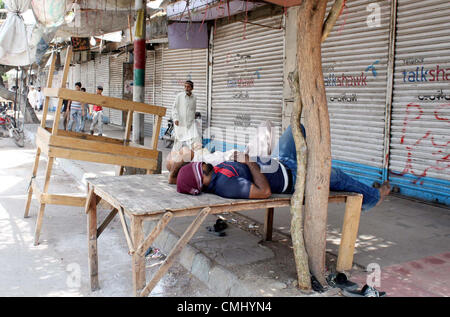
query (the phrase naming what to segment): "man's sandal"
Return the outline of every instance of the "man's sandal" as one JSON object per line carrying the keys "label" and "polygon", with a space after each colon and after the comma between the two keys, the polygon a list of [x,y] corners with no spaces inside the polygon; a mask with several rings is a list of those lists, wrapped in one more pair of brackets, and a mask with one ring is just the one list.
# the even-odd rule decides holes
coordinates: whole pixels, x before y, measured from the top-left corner
{"label": "man's sandal", "polygon": [[367,285],[368,284],[364,285],[362,289],[358,291],[359,290],[350,290],[344,289],[342,293],[343,293],[344,296],[349,297],[382,297],[386,296],[386,292],[379,291],[377,290],[373,287],[369,286]]}
{"label": "man's sandal", "polygon": [[349,281],[344,273],[331,273],[327,278],[327,280],[328,284],[332,287],[337,287],[343,290],[345,289],[350,290],[355,290],[358,288],[358,284],[353,282]]}

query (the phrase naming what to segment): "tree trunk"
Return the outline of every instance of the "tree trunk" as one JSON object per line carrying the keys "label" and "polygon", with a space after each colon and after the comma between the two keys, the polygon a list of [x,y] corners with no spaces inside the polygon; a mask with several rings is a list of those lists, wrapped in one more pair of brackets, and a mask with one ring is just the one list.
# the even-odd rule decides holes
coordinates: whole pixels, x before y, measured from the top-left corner
{"label": "tree trunk", "polygon": [[304,233],[306,249],[309,256],[309,263],[311,272],[321,284],[326,285],[325,276],[326,232],[331,159],[329,118],[322,70],[321,49],[322,30],[326,8],[327,0],[304,0],[298,11],[298,49],[297,53],[299,78],[300,98],[303,108],[306,132],[306,142],[308,147],[305,198],[305,218]]}
{"label": "tree trunk", "polygon": [[292,202],[290,210],[291,214],[291,234],[297,271],[298,285],[300,289],[307,290],[311,290],[311,285],[310,272],[308,262],[308,255],[305,248],[304,237],[304,211],[303,207],[307,159],[307,150],[305,140],[302,134],[300,126],[300,122],[302,110],[302,106],[299,94],[299,86],[298,71],[289,74],[289,82],[294,94],[294,104],[291,119],[291,126],[294,139],[296,145],[297,163],[297,176],[294,193],[291,200]]}
{"label": "tree trunk", "polygon": [[[38,123],[40,122],[33,108],[29,102],[27,96],[23,94],[18,94],[18,98],[17,103],[19,103],[23,106],[25,103],[25,113],[23,113],[25,119],[25,123]],[[3,82],[0,82],[0,97],[7,100],[14,101],[15,97],[15,93],[6,89],[6,88],[3,84]]]}

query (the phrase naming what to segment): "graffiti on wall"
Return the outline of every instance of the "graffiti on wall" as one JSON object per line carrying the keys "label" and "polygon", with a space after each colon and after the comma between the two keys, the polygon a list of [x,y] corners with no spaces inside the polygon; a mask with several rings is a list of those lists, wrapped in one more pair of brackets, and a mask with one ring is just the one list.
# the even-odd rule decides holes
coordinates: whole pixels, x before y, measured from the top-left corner
{"label": "graffiti on wall", "polygon": [[[227,88],[231,89],[230,98],[239,102],[244,102],[250,100],[251,96],[251,88],[254,87],[257,80],[261,79],[261,67],[257,67],[255,71],[255,64],[253,63],[250,68],[248,64],[252,60],[252,56],[248,54],[238,54],[240,53],[232,54],[231,53],[226,55],[226,64],[232,69],[227,74],[226,82]],[[249,127],[251,124],[251,116],[247,113],[235,115],[234,126],[245,127]]]}
{"label": "graffiti on wall", "polygon": [[450,81],[450,68],[444,67],[440,65],[435,66],[430,68],[423,66],[416,66],[416,69],[404,70],[402,72],[403,78],[403,82],[406,83],[429,82]]}
{"label": "graffiti on wall", "polygon": [[[185,82],[188,80],[192,81],[192,77],[191,73],[189,73],[185,76],[181,75],[181,76],[175,73],[172,77],[171,82],[173,85],[180,86],[184,87]],[[195,82],[194,85],[195,87]]]}
{"label": "graffiti on wall", "polygon": [[441,89],[436,92],[438,93],[427,95],[419,95],[418,98],[419,100],[424,101],[431,100],[429,101],[440,100],[444,100],[450,101],[450,94],[444,94],[442,89]]}
{"label": "graffiti on wall", "polygon": [[240,114],[235,116],[234,124],[235,126],[246,127],[250,127],[251,123],[251,118],[250,114],[246,113],[242,114]]}
{"label": "graffiti on wall", "polygon": [[[450,155],[449,153],[450,135],[437,135],[429,128],[416,139],[416,134],[412,133],[411,123],[416,124],[421,122],[428,123],[429,119],[425,116],[424,106],[410,102],[406,107],[406,113],[403,122],[402,132],[400,144],[404,146],[407,151],[407,157],[402,173],[391,172],[393,175],[402,176],[406,174],[412,174],[417,178],[411,183],[423,185],[423,178],[427,176],[427,173],[431,170],[442,172],[447,171],[450,167]],[[435,107],[433,114],[433,119],[437,121],[432,124],[435,130],[442,129],[449,129],[450,119],[444,113],[450,109],[450,104],[442,104]],[[424,160],[418,159],[423,152],[425,147],[434,149],[431,151],[432,157],[431,163],[424,163]],[[414,140],[407,139],[414,135]]]}
{"label": "graffiti on wall", "polygon": [[337,97],[333,96],[329,97],[330,102],[334,102],[335,101],[345,103],[349,103],[356,102],[358,101],[357,96],[356,94],[346,95],[348,94],[342,94],[344,95],[336,96]]}
{"label": "graffiti on wall", "polygon": [[373,76],[371,77],[376,78],[378,74],[377,69],[377,65],[381,61],[377,60],[372,63],[372,64],[367,66],[364,71],[361,71],[361,73],[343,73],[339,75],[334,74],[335,66],[334,64],[324,69],[324,72],[332,70],[334,72],[330,73],[324,77],[324,81],[325,87],[353,87],[357,88],[362,87],[368,87],[368,77]]}

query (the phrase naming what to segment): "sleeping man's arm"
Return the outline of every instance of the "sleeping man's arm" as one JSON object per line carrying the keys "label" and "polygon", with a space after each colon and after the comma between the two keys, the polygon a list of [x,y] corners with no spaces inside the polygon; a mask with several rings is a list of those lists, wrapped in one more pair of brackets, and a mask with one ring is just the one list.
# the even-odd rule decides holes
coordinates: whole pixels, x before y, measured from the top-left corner
{"label": "sleeping man's arm", "polygon": [[245,164],[248,166],[253,178],[253,182],[250,188],[249,198],[254,199],[263,199],[271,197],[271,191],[269,183],[266,177],[261,173],[259,165],[255,162],[251,162],[247,154],[239,153],[235,153],[235,159],[240,162]]}

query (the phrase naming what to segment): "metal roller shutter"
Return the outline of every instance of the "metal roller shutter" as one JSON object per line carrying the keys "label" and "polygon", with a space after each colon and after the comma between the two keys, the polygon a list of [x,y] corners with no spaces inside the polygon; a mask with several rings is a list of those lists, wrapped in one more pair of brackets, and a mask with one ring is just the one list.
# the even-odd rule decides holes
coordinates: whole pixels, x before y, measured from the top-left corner
{"label": "metal roller shutter", "polygon": [[70,86],[67,88],[73,89],[76,82],[81,82],[81,65],[79,64],[75,64],[73,67],[72,78],[72,82]]}
{"label": "metal roller shutter", "polygon": [[85,63],[80,64],[80,82],[82,83],[82,87],[85,87],[87,92],[88,90],[87,91],[88,79],[88,64],[87,62]]}
{"label": "metal roller shutter", "polygon": [[75,82],[74,79],[74,71],[75,67],[74,66],[70,66],[67,80],[67,84],[69,84],[65,87],[67,88],[71,88],[70,87],[74,86]]}
{"label": "metal roller shutter", "polygon": [[96,92],[95,85],[96,71],[95,66],[95,62],[96,61],[92,60],[87,63],[87,74],[86,91],[89,93],[94,93]]}
{"label": "metal roller shutter", "polygon": [[[371,185],[375,182],[382,182],[383,164],[386,97],[390,18],[390,1],[355,0],[346,2],[346,6],[328,38],[322,45],[322,62],[330,120],[332,158],[334,167],[338,167],[357,178],[362,182]],[[380,19],[378,25],[371,25],[368,19],[371,13],[369,5],[377,7]],[[334,1],[329,1],[327,11],[331,8]]]}
{"label": "metal roller shutter", "polygon": [[[98,56],[95,60],[95,69],[96,73],[95,82],[95,94],[96,92],[96,87],[98,86],[102,86],[103,88],[103,95],[106,96],[110,96],[109,89],[109,80],[110,82],[109,75],[109,56],[103,55],[102,56]],[[110,111],[111,109],[104,107],[103,109],[104,115],[110,117]]]}
{"label": "metal roller shutter", "polygon": [[[153,96],[154,88],[155,66],[155,51],[147,51],[146,57],[145,80],[145,103],[154,105],[154,94]],[[144,136],[152,136],[153,132],[153,119],[154,121],[153,115],[144,115]]]}
{"label": "metal roller shutter", "polygon": [[401,194],[414,196],[429,200],[436,201],[450,205],[450,166],[449,162],[450,126],[450,44],[450,2],[446,0],[399,0],[397,14],[396,55],[395,61],[394,90],[392,113],[389,176],[391,183],[399,186]]}
{"label": "metal roller shutter", "polygon": [[[211,121],[210,134],[213,143],[218,146],[217,150],[225,150],[233,148],[236,143],[241,148],[249,141],[248,127],[257,127],[266,120],[270,120],[276,127],[281,128],[283,93],[284,30],[281,28],[284,23],[283,15],[252,21],[260,25],[246,24],[244,32],[244,23],[238,22],[218,27],[214,35],[213,48]],[[232,128],[231,135],[226,132],[226,128]]]}
{"label": "metal roller shutter", "polygon": [[155,50],[155,76],[154,80],[155,80],[154,86],[155,91],[154,94],[155,96],[154,101],[155,105],[160,106],[164,105],[163,104],[162,99],[162,88],[163,80],[162,82],[163,72],[163,46],[159,45]]}
{"label": "metal roller shutter", "polygon": [[[109,92],[111,97],[123,98],[123,64],[127,59],[127,54],[123,54],[118,56],[111,56],[109,64],[110,66],[109,71],[110,69],[110,77]],[[122,115],[123,115],[122,111],[114,109],[110,109],[110,123],[117,125],[122,125]]]}
{"label": "metal roller shutter", "polygon": [[194,88],[193,92],[197,98],[197,106],[196,111],[202,113],[202,119],[203,127],[206,127],[207,111],[207,49],[172,49],[164,48],[163,53],[163,66],[162,101],[163,106],[167,108],[167,112],[162,124],[162,126],[165,130],[167,126],[167,119],[171,117],[173,103],[177,94],[184,91],[184,81],[189,80],[194,81]]}

